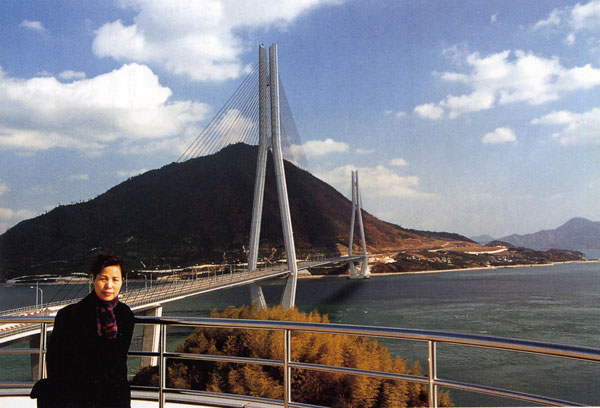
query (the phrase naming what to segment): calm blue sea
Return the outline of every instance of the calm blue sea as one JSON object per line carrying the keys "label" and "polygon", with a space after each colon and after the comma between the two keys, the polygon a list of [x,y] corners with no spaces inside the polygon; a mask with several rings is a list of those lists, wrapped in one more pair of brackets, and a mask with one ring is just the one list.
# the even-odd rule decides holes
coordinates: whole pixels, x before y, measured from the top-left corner
{"label": "calm blue sea", "polygon": [[[349,280],[342,278],[300,279],[296,302],[300,310],[327,313],[332,322],[439,330],[545,341],[595,347],[600,347],[600,263],[588,262],[548,266],[478,270],[429,274],[380,276],[365,280]],[[438,347],[438,374],[440,378],[464,381],[534,393],[594,405],[600,405],[600,364],[588,364],[565,359],[553,359],[513,353],[444,345]],[[164,314],[174,316],[208,316],[212,310],[245,304],[250,301],[248,288],[243,287],[204,295],[165,305]],[[457,406],[515,406],[520,402],[453,391],[451,395]],[[426,368],[426,344],[384,341],[393,354],[405,357],[409,362],[418,361]],[[35,292],[30,287],[0,287],[0,301],[15,296],[26,296],[35,301]],[[278,303],[283,287],[275,285],[264,287],[268,303]],[[183,341],[187,332],[170,330],[170,348]],[[6,379],[13,364],[4,359],[0,380]],[[13,370],[10,379],[24,376]],[[49,296],[56,289],[44,287]],[[133,348],[139,347],[139,332]]]}

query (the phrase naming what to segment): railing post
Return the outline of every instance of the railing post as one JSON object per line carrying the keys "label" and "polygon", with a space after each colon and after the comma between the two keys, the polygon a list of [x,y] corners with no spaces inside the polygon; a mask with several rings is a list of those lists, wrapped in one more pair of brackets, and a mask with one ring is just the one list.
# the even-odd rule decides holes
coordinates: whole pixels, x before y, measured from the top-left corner
{"label": "railing post", "polygon": [[437,408],[437,386],[434,382],[437,380],[436,365],[436,343],[430,339],[428,342],[428,385],[429,407],[433,408]]}
{"label": "railing post", "polygon": [[289,364],[291,360],[291,331],[287,329],[284,329],[284,341],[283,345],[284,349],[284,365],[283,369],[284,371],[283,375],[284,383],[284,408],[288,408],[291,401],[291,368]]}
{"label": "railing post", "polygon": [[[160,326],[154,325],[143,325],[142,344],[142,350],[154,352],[159,352],[160,344]],[[151,309],[141,312],[140,315],[147,316],[158,317],[162,317],[162,305],[160,305]],[[140,360],[140,368],[147,366],[154,366],[158,365],[158,357],[142,357]]]}
{"label": "railing post", "polygon": [[165,404],[165,399],[164,390],[166,387],[166,375],[167,371],[166,362],[164,355],[166,350],[166,327],[164,324],[160,324],[160,342],[159,373],[159,408],[164,408]]}
{"label": "railing post", "polygon": [[40,379],[45,378],[45,356],[47,333],[47,323],[41,323],[40,342],[39,357],[38,364],[38,378]]}

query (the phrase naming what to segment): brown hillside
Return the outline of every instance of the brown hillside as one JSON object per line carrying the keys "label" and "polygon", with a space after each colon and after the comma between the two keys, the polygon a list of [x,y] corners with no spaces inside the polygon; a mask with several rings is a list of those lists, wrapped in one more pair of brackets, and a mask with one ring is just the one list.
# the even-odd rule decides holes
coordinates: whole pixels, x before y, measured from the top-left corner
{"label": "brown hillside", "polygon": [[[0,279],[34,273],[62,273],[85,270],[92,252],[102,249],[109,249],[121,254],[132,268],[177,266],[209,261],[245,259],[244,249],[248,246],[252,207],[257,148],[239,143],[226,148],[216,154],[166,166],[129,179],[88,202],[58,207],[46,214],[20,223],[0,236]],[[347,252],[351,211],[351,202],[332,187],[287,161],[285,167],[296,246],[299,257],[311,252],[326,253]],[[444,245],[449,241],[459,241],[467,245],[474,245],[468,239],[454,234],[423,232],[405,229],[380,220],[364,211],[366,238],[370,252],[414,248],[430,248]],[[268,162],[261,239],[261,253],[282,256],[282,237],[273,166]],[[360,244],[359,235],[355,234],[355,243]]]}

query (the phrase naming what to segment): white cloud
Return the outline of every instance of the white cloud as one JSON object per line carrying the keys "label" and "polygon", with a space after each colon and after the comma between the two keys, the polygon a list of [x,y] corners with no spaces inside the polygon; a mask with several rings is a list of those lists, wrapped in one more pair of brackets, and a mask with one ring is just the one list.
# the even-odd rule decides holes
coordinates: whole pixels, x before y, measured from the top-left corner
{"label": "white cloud", "polygon": [[600,31],[600,0],[593,0],[583,4],[577,3],[576,6],[553,9],[546,19],[538,21],[533,27],[534,30],[553,28],[558,28],[564,31],[570,30],[565,39],[566,43],[571,45],[575,42],[577,33],[586,31],[594,33]]}
{"label": "white cloud", "polygon": [[589,64],[581,67],[576,67],[564,72],[557,80],[556,84],[558,88],[570,91],[580,89],[590,89],[600,84],[600,69],[595,69]]}
{"label": "white cloud", "polygon": [[395,158],[391,160],[390,161],[390,165],[393,166],[401,167],[409,165],[408,164],[408,162],[402,158]]}
{"label": "white cloud", "polygon": [[121,7],[131,9],[137,12],[132,25],[126,25],[119,20],[105,24],[97,30],[92,49],[97,56],[159,65],[173,73],[187,76],[196,81],[216,81],[236,78],[245,70],[241,59],[242,53],[247,51],[247,45],[242,38],[242,33],[259,28],[276,27],[283,28],[292,22],[299,16],[323,4],[337,4],[340,0],[271,0],[256,2],[250,2],[243,0],[168,1],[158,0],[121,0],[117,2]]}
{"label": "white cloud", "polygon": [[25,193],[29,195],[39,196],[40,195],[54,195],[58,193],[58,190],[54,186],[45,184],[47,185],[39,184],[41,185],[35,185],[25,190]]}
{"label": "white cloud", "polygon": [[600,0],[593,0],[585,4],[576,4],[571,11],[571,16],[570,24],[575,31],[586,30],[595,31],[600,30]]}
{"label": "white cloud", "polygon": [[37,214],[33,212],[25,209],[13,210],[9,208],[0,207],[0,234],[4,233],[8,228],[25,219],[31,218]]}
{"label": "white cloud", "polygon": [[534,24],[533,29],[536,30],[559,26],[561,23],[561,19],[564,13],[561,9],[554,9],[549,15],[547,19],[541,20]]}
{"label": "white cloud", "polygon": [[23,214],[28,210],[21,210],[15,211],[11,209],[7,208],[4,208],[0,207],[0,219],[3,220],[8,220],[17,217],[18,214]]}
{"label": "white cloud", "polygon": [[86,74],[83,72],[75,71],[71,70],[67,70],[62,72],[58,75],[61,79],[66,80],[78,80],[86,78]]}
{"label": "white cloud", "polygon": [[516,136],[513,130],[509,128],[497,128],[492,132],[486,133],[482,139],[482,143],[487,144],[493,144],[512,143],[516,142]]}
{"label": "white cloud", "polygon": [[357,154],[364,155],[372,154],[376,152],[376,149],[368,149],[358,148],[354,150]]}
{"label": "white cloud", "polygon": [[7,192],[10,191],[10,188],[4,183],[0,181],[0,196],[1,196]]}
{"label": "white cloud", "polygon": [[451,94],[438,103],[429,103],[417,106],[414,111],[425,118],[440,119],[446,114],[451,119],[466,113],[488,110],[499,104],[524,103],[535,105],[557,100],[567,91],[586,90],[600,85],[600,70],[588,64],[582,67],[564,68],[558,58],[545,58],[519,50],[512,53],[508,50],[482,57],[477,53],[470,53],[465,60],[470,72],[447,72],[440,75],[441,79],[451,82],[460,82],[471,88],[471,92],[456,96]]}
{"label": "white cloud", "polygon": [[414,107],[414,111],[422,117],[430,119],[439,119],[443,117],[444,111],[443,109],[439,107],[432,103],[428,103]]}
{"label": "white cloud", "polygon": [[313,140],[306,142],[303,146],[296,145],[292,145],[291,148],[292,152],[294,155],[298,152],[303,150],[307,156],[321,156],[332,153],[340,153],[345,152],[349,150],[349,146],[347,143],[334,141],[333,139],[329,138],[323,141],[317,140]]}
{"label": "white cloud", "polygon": [[[493,105],[495,98],[493,94],[486,90],[479,91],[475,91],[472,93],[459,96],[448,96],[445,101],[441,102],[440,105],[450,112],[448,114],[450,118],[454,118],[464,113],[473,112],[490,109]],[[438,109],[443,112],[442,108]]]}
{"label": "white cloud", "polygon": [[406,112],[400,111],[394,112],[396,111],[391,110],[387,110],[384,112],[386,116],[393,116],[396,118],[401,118],[406,116]]}
{"label": "white cloud", "polygon": [[132,170],[120,170],[115,173],[116,176],[121,179],[133,177],[144,173],[148,171],[148,169],[146,168],[140,168],[142,169]]}
{"label": "white cloud", "polygon": [[24,27],[25,28],[40,32],[45,32],[46,30],[43,25],[40,21],[32,21],[24,19],[20,24],[20,27]]}
{"label": "white cloud", "polygon": [[457,82],[461,82],[468,83],[469,81],[469,76],[465,74],[453,72],[445,72],[440,75],[441,79],[448,81]]}
{"label": "white cloud", "polygon": [[459,46],[455,44],[453,46],[443,49],[441,54],[446,57],[455,64],[459,66],[463,64],[467,57],[469,53],[468,49],[467,49],[466,45]]}
{"label": "white cloud", "polygon": [[587,143],[600,144],[600,108],[594,108],[584,113],[575,113],[567,111],[555,111],[536,119],[532,120],[531,124],[542,125],[558,126],[562,128],[559,132],[553,134],[553,137],[558,140],[560,144],[565,145],[582,144]]}
{"label": "white cloud", "polygon": [[534,124],[557,125],[567,125],[571,123],[575,120],[578,115],[568,111],[555,111],[542,117],[533,119],[531,123]]}
{"label": "white cloud", "polygon": [[89,175],[87,174],[72,174],[67,177],[67,181],[89,181]]}
{"label": "white cloud", "polygon": [[419,183],[418,177],[412,176],[400,176],[393,171],[383,166],[358,168],[350,165],[347,165],[324,172],[317,173],[316,176],[335,187],[340,191],[347,191],[350,184],[351,171],[358,170],[359,174],[359,181],[361,193],[363,197],[368,196],[372,198],[382,197],[409,198],[423,199],[436,197],[435,195],[418,191]]}
{"label": "white cloud", "polygon": [[[158,139],[146,140],[141,143],[136,140],[124,140],[120,145],[118,149],[119,153],[126,155],[151,154],[159,152],[170,152],[179,155],[186,151],[186,150],[195,139],[195,137],[199,134],[199,130],[195,130],[193,136],[187,137],[182,136],[165,139]],[[188,134],[187,130],[185,133]],[[198,155],[202,156],[203,154]]]}
{"label": "white cloud", "polygon": [[188,101],[171,101],[171,90],[161,85],[157,76],[145,65],[129,64],[108,73],[70,83],[62,83],[53,77],[38,77],[27,80],[7,77],[0,68],[0,149],[8,149],[32,151],[58,147],[77,149],[87,152],[98,152],[111,143],[137,142],[142,144],[150,140],[163,140],[180,136],[204,118],[208,109],[204,104]]}
{"label": "white cloud", "polygon": [[0,207],[0,220],[6,221],[19,219],[20,220],[32,217],[36,214],[35,213],[26,209],[14,210],[8,208],[4,208]]}

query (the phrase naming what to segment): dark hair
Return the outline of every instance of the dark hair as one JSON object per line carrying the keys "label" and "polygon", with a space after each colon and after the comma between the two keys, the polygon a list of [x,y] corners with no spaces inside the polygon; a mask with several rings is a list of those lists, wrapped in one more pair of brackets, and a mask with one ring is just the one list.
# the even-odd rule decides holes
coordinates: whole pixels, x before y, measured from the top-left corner
{"label": "dark hair", "polygon": [[97,276],[105,267],[112,266],[119,266],[121,270],[122,279],[124,279],[125,275],[123,268],[123,263],[121,259],[117,256],[104,253],[100,253],[96,258],[92,266],[91,271],[94,281]]}

